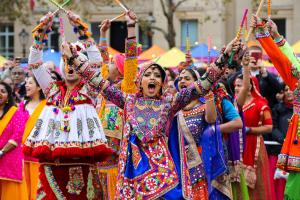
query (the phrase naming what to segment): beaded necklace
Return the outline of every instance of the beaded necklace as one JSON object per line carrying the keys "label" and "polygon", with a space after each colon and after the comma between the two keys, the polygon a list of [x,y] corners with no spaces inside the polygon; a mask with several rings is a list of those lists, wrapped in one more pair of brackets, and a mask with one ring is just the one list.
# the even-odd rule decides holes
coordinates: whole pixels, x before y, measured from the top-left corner
{"label": "beaded necklace", "polygon": [[[77,86],[72,90],[67,89],[66,94],[65,92],[64,99],[60,94],[57,98],[57,99],[52,101],[52,103],[55,107],[53,110],[53,112],[57,115],[59,112],[61,109],[64,114],[63,122],[60,128],[60,130],[66,132],[70,132],[69,113],[75,110],[75,102],[78,101],[78,97],[77,99],[79,87]],[[80,84],[77,85],[81,85],[81,82]]]}

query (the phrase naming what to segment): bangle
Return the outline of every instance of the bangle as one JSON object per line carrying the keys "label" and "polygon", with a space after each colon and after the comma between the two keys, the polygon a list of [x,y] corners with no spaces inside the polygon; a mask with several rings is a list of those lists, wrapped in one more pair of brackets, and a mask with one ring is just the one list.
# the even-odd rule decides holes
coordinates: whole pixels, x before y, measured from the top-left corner
{"label": "bangle", "polygon": [[4,151],[2,150],[0,150],[0,157],[4,155]]}
{"label": "bangle", "polygon": [[99,38],[100,43],[102,41],[107,41],[107,38],[104,38],[103,37]]}
{"label": "bangle", "polygon": [[214,93],[213,92],[209,92],[206,96],[205,94],[205,97],[204,97],[207,103],[209,101],[214,101]]}
{"label": "bangle", "polygon": [[127,24],[127,27],[135,27],[135,23],[131,23],[133,24]]}
{"label": "bangle", "polygon": [[127,40],[131,40],[136,39],[136,36],[131,36],[133,37],[128,37]]}
{"label": "bangle", "polygon": [[275,43],[279,43],[283,38],[281,35],[280,37],[275,39],[274,41]]}

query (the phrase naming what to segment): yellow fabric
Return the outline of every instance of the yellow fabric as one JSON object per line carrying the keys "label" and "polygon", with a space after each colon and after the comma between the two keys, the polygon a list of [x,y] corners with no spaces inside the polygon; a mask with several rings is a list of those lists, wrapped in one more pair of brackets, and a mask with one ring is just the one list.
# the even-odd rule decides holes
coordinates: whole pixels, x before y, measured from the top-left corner
{"label": "yellow fabric", "polygon": [[21,183],[19,183],[11,181],[0,180],[0,199],[3,200],[28,200],[28,195],[26,186],[26,182],[24,181]]}
{"label": "yellow fabric", "polygon": [[118,172],[118,168],[116,167],[108,169],[99,169],[99,172],[102,173],[106,173],[107,175],[107,189],[109,197],[110,200],[113,200],[115,196],[116,187]]}
{"label": "yellow fabric", "polygon": [[24,169],[25,177],[27,188],[28,196],[30,200],[34,200],[36,199],[36,195],[38,187],[39,171],[39,163],[33,162],[25,162]]}
{"label": "yellow fabric", "polygon": [[124,65],[124,78],[121,85],[121,90],[127,94],[131,94],[136,92],[136,87],[135,80],[137,75],[138,69],[138,62],[137,58],[133,58],[135,59],[126,59]]}
{"label": "yellow fabric", "polygon": [[43,109],[46,104],[46,100],[42,100],[44,101],[41,101],[35,109],[26,123],[25,129],[24,132],[22,139],[22,143],[24,144],[24,143],[34,127],[35,124]]}
{"label": "yellow fabric", "polygon": [[[102,66],[101,71],[101,77],[102,75],[103,79],[107,79],[108,75],[109,71],[108,73],[108,68],[107,64],[104,63]],[[101,98],[101,105],[100,110],[98,114],[99,118],[101,119],[102,116],[105,108],[106,101],[102,96]]]}
{"label": "yellow fabric", "polygon": [[141,54],[139,57],[140,60],[151,60],[158,57],[163,55],[166,51],[157,45],[153,45],[153,46],[142,53]]}
{"label": "yellow fabric", "polygon": [[152,60],[160,65],[165,68],[169,68],[176,67],[178,66],[180,62],[185,62],[186,60],[185,54],[177,48],[175,47],[173,48],[164,54],[160,57]]}
{"label": "yellow fabric", "polygon": [[299,54],[300,52],[300,41],[297,41],[292,47],[293,50],[295,54]]}
{"label": "yellow fabric", "polygon": [[4,130],[10,121],[17,109],[17,107],[13,106],[12,106],[0,121],[0,136],[1,136]]}
{"label": "yellow fabric", "polygon": [[2,56],[0,56],[0,68],[4,66],[2,65],[8,60]]}

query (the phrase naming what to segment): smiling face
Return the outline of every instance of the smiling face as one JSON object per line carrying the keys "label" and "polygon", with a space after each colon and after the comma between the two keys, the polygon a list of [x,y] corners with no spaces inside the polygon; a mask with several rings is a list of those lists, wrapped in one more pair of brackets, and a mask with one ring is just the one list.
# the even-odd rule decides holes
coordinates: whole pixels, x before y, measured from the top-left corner
{"label": "smiling face", "polygon": [[160,69],[156,66],[152,65],[154,66],[150,66],[144,73],[142,77],[141,84],[143,95],[145,97],[149,97],[151,98],[159,96],[161,92],[163,81],[162,73]]}
{"label": "smiling face", "polygon": [[5,87],[4,85],[0,84],[0,106],[4,106],[8,99],[8,92]]}
{"label": "smiling face", "polygon": [[235,81],[235,86],[234,87],[236,97],[238,95],[239,95],[240,92],[243,86],[243,80],[239,78],[238,77]]}
{"label": "smiling face", "polygon": [[26,96],[31,97],[31,99],[34,95],[38,94],[38,96],[41,89],[40,86],[39,88],[33,77],[28,77],[26,80],[26,85],[25,83],[26,91]]}
{"label": "smiling face", "polygon": [[180,92],[181,91],[186,88],[188,87],[195,82],[195,81],[192,74],[188,70],[184,70],[180,73],[179,78],[178,86]]}
{"label": "smiling face", "polygon": [[284,102],[288,103],[292,103],[294,99],[293,93],[287,85],[286,85],[284,89]]}

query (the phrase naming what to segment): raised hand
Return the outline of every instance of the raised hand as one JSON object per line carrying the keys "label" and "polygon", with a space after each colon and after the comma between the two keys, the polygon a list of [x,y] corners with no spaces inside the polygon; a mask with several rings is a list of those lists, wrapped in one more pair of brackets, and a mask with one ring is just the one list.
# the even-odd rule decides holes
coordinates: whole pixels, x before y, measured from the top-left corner
{"label": "raised hand", "polygon": [[126,14],[125,18],[127,22],[127,25],[134,24],[136,23],[137,19],[137,17],[135,13],[131,10],[129,10]]}
{"label": "raised hand", "polygon": [[80,16],[76,14],[71,11],[67,11],[67,15],[71,24],[71,25],[75,26],[78,21],[79,19],[80,21]]}
{"label": "raised hand", "polygon": [[43,16],[40,20],[40,23],[44,23],[42,24],[47,25],[51,23],[52,23],[53,19],[53,17],[54,17],[52,12],[48,12],[47,14]]}
{"label": "raised hand", "polygon": [[269,31],[273,39],[275,39],[279,37],[281,37],[278,31],[278,28],[276,24],[270,19],[268,19],[268,24],[267,22],[269,30]]}
{"label": "raised hand", "polygon": [[65,43],[64,41],[61,45],[61,50],[62,56],[68,58],[72,57],[73,53],[72,55],[72,47],[70,43],[65,41]]}
{"label": "raised hand", "polygon": [[110,27],[111,25],[111,23],[109,19],[105,19],[107,20],[102,21],[101,25],[99,26],[101,26],[100,31],[100,33],[104,33],[105,34]]}

